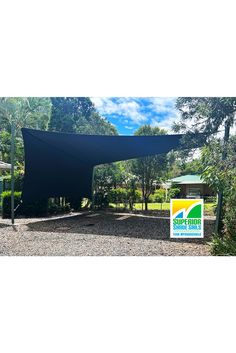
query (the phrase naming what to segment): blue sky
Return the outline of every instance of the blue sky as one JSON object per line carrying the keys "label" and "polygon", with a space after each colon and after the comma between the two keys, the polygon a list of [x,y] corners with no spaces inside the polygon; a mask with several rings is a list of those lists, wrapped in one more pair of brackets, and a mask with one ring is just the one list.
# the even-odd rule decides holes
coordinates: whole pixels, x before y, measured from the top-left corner
{"label": "blue sky", "polygon": [[178,120],[178,113],[175,108],[176,98],[158,97],[147,98],[125,97],[99,97],[95,98],[91,98],[97,109],[102,116],[108,119],[111,123],[115,125],[120,135],[132,135],[142,124],[149,124],[152,126],[158,126],[166,129],[170,134],[173,122]]}

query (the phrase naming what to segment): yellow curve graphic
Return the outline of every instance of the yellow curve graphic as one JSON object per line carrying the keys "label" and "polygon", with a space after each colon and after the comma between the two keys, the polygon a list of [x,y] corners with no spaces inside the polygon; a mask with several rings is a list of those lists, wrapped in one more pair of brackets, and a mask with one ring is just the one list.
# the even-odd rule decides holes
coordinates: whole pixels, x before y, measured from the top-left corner
{"label": "yellow curve graphic", "polygon": [[177,212],[182,209],[185,209],[187,211],[193,205],[199,203],[199,200],[181,200],[175,199],[177,200],[172,200],[172,212],[173,216]]}

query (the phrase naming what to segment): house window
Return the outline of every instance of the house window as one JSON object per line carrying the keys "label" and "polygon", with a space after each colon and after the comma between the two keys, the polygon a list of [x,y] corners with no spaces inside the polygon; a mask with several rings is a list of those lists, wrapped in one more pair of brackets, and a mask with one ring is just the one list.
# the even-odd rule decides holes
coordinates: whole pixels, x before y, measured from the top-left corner
{"label": "house window", "polygon": [[201,196],[201,192],[200,188],[189,188],[188,190],[187,197],[196,197],[196,198]]}

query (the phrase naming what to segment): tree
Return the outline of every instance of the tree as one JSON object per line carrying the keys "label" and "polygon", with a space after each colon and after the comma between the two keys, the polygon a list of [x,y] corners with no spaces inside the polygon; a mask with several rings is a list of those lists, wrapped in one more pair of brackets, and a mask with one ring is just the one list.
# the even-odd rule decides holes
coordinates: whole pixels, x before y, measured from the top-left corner
{"label": "tree", "polygon": [[[85,134],[90,135],[117,135],[118,133],[115,127],[105,119],[100,116],[90,98],[86,97],[51,97],[52,111],[49,126],[50,131]],[[109,190],[109,185],[111,177],[111,171],[112,167],[108,165],[95,168],[93,188],[95,192],[95,196],[94,201],[103,203],[107,187]],[[67,198],[71,205],[74,205],[74,209],[78,209],[82,201],[83,200],[76,195],[72,198]]]}
{"label": "tree", "polygon": [[[11,133],[7,132],[9,131],[0,131],[0,160],[1,160],[7,163],[10,163],[11,141]],[[19,165],[20,167],[23,163],[23,142],[22,137],[15,136],[15,159]]]}
{"label": "tree", "polygon": [[[184,98],[178,98],[176,105],[181,114],[181,121],[175,124],[173,128],[177,132],[182,131],[186,132],[203,133],[205,138],[212,137],[223,130],[224,134],[221,160],[222,162],[227,159],[227,147],[230,135],[230,130],[236,121],[235,112],[236,114],[236,97],[211,97],[213,98],[205,97],[188,97]],[[218,192],[218,199],[216,223],[216,232],[221,233],[223,224],[222,221],[223,188],[220,188]],[[185,143],[189,142],[187,138]]]}
{"label": "tree", "polygon": [[51,98],[52,106],[52,112],[50,121],[49,126],[50,131],[66,132],[70,133],[93,134],[116,135],[118,134],[114,126],[106,120],[100,116],[96,110],[94,105],[90,99],[86,97],[55,97]]}
{"label": "tree", "polygon": [[177,177],[181,175],[196,174],[201,174],[202,170],[201,161],[199,157],[191,160],[189,160],[188,155],[184,155],[182,151],[172,151],[167,154],[167,179],[171,179]]}
{"label": "tree", "polygon": [[[17,140],[22,144],[22,140],[20,128],[25,127],[36,127],[38,128],[47,126],[48,119],[50,112],[50,101],[46,98],[10,98],[6,97],[4,98],[0,98],[0,111],[1,133],[1,137],[8,138],[10,133],[11,137],[10,150],[11,174],[11,216],[12,224],[14,224],[14,181],[15,159],[15,146],[18,147],[16,144]],[[6,153],[6,149],[1,151],[3,155]],[[3,135],[5,131],[7,134]],[[4,144],[2,147],[5,148]]]}
{"label": "tree", "polygon": [[204,179],[218,194],[220,190],[224,189],[224,199],[222,211],[223,225],[223,231],[226,236],[232,238],[236,241],[236,136],[232,136],[229,140],[227,147],[227,158],[222,162],[222,153],[223,147],[220,139],[212,141],[209,145],[204,148],[201,158],[201,163],[204,170],[202,175]]}
{"label": "tree", "polygon": [[117,188],[117,182],[118,184],[121,179],[119,164],[117,163],[110,163],[112,164],[108,164],[100,165],[95,168],[94,183],[94,191],[96,192],[100,192],[104,194],[110,190],[112,188]]}
{"label": "tree", "polygon": [[173,128],[177,132],[184,131],[182,132],[203,133],[208,137],[217,133],[226,126],[232,127],[235,121],[236,103],[236,97],[182,97],[177,99],[176,108],[180,111],[181,115],[181,121],[174,124]]}
{"label": "tree", "polygon": [[5,161],[9,163],[10,159],[11,131],[12,124],[14,124],[15,130],[15,156],[18,162],[23,163],[23,144],[21,132],[21,127],[36,128],[44,130],[47,129],[51,111],[51,104],[50,99],[46,98],[36,98],[32,97],[26,98],[7,98],[0,98],[0,136],[1,140],[0,145],[1,158]]}
{"label": "tree", "polygon": [[[142,193],[143,200],[145,204],[145,210],[149,209],[148,208],[148,204],[149,198],[151,194],[154,190],[154,183],[160,180],[164,174],[167,164],[167,160],[166,155],[158,155],[154,156],[149,156],[133,160],[132,168],[133,172],[137,177],[141,185]],[[163,135],[167,133],[164,129],[161,129],[157,127],[152,127],[149,125],[144,125],[138,129],[134,134],[138,136],[145,135],[153,136],[151,135]]]}
{"label": "tree", "polygon": [[20,136],[20,130],[22,127],[35,128],[46,130],[47,128],[51,112],[51,102],[49,98],[26,97],[22,98],[4,97],[0,99],[0,123],[1,131],[5,130],[6,131],[11,132],[11,125],[13,121],[16,128],[16,134]]}

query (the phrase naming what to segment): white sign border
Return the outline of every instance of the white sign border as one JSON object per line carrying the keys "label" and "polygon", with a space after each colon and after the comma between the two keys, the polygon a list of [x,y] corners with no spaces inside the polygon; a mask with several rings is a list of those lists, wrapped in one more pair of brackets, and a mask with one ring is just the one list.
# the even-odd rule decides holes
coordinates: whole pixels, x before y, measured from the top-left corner
{"label": "white sign border", "polygon": [[[175,239],[183,239],[181,238],[187,239],[185,238],[192,239],[203,239],[204,237],[204,201],[202,198],[198,199],[189,199],[185,198],[185,199],[171,199],[170,202],[170,238]],[[201,236],[187,236],[189,235],[183,236],[174,236],[173,233],[173,224],[172,203],[173,200],[176,201],[176,200],[181,201],[187,201],[185,200],[194,201],[198,202],[197,201],[201,202],[202,206],[201,212],[202,228]]]}

